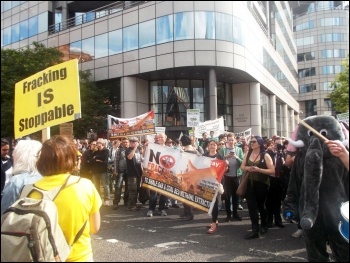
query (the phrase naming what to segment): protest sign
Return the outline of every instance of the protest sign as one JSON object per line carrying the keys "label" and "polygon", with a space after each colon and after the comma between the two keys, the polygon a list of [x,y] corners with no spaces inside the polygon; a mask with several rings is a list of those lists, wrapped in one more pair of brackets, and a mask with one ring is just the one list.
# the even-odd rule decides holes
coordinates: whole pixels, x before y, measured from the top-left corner
{"label": "protest sign", "polygon": [[143,166],[142,186],[155,191],[206,212],[211,212],[209,210],[211,203],[216,197],[218,185],[221,180],[227,164],[224,160],[214,159],[180,151],[169,147],[165,147],[154,143],[150,143],[145,151]]}
{"label": "protest sign", "polygon": [[198,138],[202,138],[202,134],[205,132],[210,133],[210,131],[214,131],[214,137],[218,137],[221,134],[225,132],[224,124],[224,120],[223,117],[220,117],[220,118],[213,120],[206,121],[204,122],[200,122],[198,126],[196,127],[195,132],[195,137]]}
{"label": "protest sign", "polygon": [[131,118],[119,118],[109,115],[108,116],[108,128],[109,138],[111,139],[120,137],[137,136],[151,134],[155,134],[154,113],[155,112],[151,111],[138,116]]}

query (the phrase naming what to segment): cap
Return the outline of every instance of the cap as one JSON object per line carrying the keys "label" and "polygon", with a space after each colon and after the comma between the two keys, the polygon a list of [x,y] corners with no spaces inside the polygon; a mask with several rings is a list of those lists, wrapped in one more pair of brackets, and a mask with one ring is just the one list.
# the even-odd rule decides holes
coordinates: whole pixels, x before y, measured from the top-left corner
{"label": "cap", "polygon": [[136,137],[132,137],[128,139],[130,140],[128,141],[133,142],[137,142],[140,140]]}

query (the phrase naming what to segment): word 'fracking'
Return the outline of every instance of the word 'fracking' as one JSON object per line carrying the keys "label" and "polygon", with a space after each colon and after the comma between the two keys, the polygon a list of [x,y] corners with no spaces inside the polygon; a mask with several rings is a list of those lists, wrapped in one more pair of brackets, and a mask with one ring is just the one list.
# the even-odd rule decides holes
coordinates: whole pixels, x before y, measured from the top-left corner
{"label": "word 'fracking'", "polygon": [[34,116],[34,117],[27,118],[23,118],[19,120],[19,131],[21,132],[28,129],[37,127],[43,125],[48,122],[52,121],[69,116],[70,116],[74,114],[74,106],[71,104],[67,105],[62,103],[62,107],[55,106],[53,110],[50,110]]}
{"label": "word 'fracking'", "polygon": [[52,71],[50,70],[47,72],[43,72],[41,77],[40,75],[37,79],[33,79],[32,81],[25,81],[23,84],[23,94],[30,91],[49,83],[58,80],[63,80],[67,78],[67,69],[65,68],[60,68],[62,69]]}

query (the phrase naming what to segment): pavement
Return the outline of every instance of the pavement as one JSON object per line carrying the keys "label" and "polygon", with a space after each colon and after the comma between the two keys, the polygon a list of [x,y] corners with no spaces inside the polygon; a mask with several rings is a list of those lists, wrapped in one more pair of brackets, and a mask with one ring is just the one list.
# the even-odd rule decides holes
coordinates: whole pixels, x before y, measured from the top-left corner
{"label": "pavement", "polygon": [[146,217],[148,205],[143,205],[139,211],[128,211],[122,203],[117,210],[113,210],[111,206],[101,208],[101,229],[96,235],[92,235],[92,246],[95,262],[113,262],[118,261],[129,262],[277,262],[307,262],[303,238],[295,238],[290,235],[297,230],[297,225],[286,222],[284,228],[272,227],[260,239],[245,240],[244,236],[252,229],[246,203],[242,203],[244,210],[238,212],[244,220],[240,221],[225,222],[226,211],[219,211],[219,230],[213,234],[207,234],[207,226],[211,221],[211,216],[202,211],[194,210],[195,215],[194,220],[188,221],[178,218],[183,211],[182,205],[178,208],[167,208],[168,216],[161,216],[155,211],[153,217]]}

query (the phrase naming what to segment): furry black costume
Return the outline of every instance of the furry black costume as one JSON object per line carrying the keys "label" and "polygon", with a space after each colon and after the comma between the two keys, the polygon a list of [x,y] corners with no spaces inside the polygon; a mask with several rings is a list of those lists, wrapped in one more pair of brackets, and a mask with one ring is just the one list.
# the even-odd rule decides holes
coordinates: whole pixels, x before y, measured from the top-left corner
{"label": "furry black costume", "polygon": [[[286,197],[284,201],[284,216],[288,215],[292,215],[299,220],[303,230],[308,258],[309,261],[317,261],[321,262],[330,261],[326,245],[328,241],[335,260],[349,262],[349,245],[340,233],[338,227],[339,223],[342,219],[340,208],[342,203],[349,200],[349,173],[339,158],[332,155],[326,145],[306,127],[300,125],[297,128],[296,141],[289,140],[290,143],[299,149],[294,161],[292,169]],[[305,119],[305,122],[329,140],[338,140],[342,142],[347,146],[348,141],[345,137],[341,125],[334,117],[328,116],[313,116]]]}

